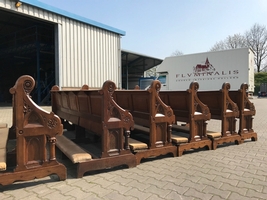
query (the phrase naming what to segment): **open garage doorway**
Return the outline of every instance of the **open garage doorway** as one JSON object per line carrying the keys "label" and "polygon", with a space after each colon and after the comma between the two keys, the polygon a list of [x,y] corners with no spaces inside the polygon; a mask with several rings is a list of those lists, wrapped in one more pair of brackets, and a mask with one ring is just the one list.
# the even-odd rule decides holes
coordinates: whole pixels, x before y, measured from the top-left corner
{"label": "open garage doorway", "polygon": [[12,102],[12,97],[8,90],[14,86],[15,82],[20,75],[30,75],[35,79],[36,83],[35,89],[31,93],[33,100],[39,104],[49,104],[49,99],[50,95],[49,92],[51,88],[55,83],[55,24],[50,23],[19,14],[5,11],[0,9],[0,104],[8,104]]}

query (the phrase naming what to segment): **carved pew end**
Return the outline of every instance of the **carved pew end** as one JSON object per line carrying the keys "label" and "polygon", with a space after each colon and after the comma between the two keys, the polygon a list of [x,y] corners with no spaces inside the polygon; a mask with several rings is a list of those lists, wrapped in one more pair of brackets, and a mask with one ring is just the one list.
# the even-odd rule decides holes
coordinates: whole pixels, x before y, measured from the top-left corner
{"label": "carved pew end", "polygon": [[31,76],[25,75],[18,78],[14,86],[8,91],[12,94],[13,118],[12,127],[8,128],[6,124],[1,124],[0,133],[1,137],[0,146],[1,163],[0,184],[3,186],[11,184],[17,181],[27,181],[42,178],[54,174],[58,176],[60,180],[65,180],[67,177],[67,171],[65,166],[57,162],[55,155],[55,144],[56,140],[55,136],[62,134],[62,126],[59,117],[40,108],[31,98],[30,93],[34,89],[35,83],[34,79]]}

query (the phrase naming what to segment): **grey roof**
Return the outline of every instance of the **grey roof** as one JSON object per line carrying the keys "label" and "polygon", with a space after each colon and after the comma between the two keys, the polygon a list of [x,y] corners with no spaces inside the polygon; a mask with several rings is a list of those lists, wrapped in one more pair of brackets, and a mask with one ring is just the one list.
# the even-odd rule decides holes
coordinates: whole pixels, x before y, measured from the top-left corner
{"label": "grey roof", "polygon": [[127,70],[129,74],[142,76],[144,72],[145,71],[160,64],[163,60],[162,59],[149,56],[134,52],[126,50],[122,49],[124,50],[121,50],[122,63],[122,67],[124,68],[128,68]]}

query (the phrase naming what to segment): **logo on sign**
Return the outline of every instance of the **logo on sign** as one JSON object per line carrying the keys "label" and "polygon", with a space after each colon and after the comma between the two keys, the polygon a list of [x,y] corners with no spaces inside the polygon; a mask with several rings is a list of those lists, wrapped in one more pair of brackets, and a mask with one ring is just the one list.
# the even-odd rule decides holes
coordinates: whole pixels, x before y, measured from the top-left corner
{"label": "logo on sign", "polygon": [[225,70],[219,71],[210,63],[208,58],[206,58],[206,60],[204,64],[198,64],[195,66],[193,66],[193,72],[189,73],[186,73],[176,74],[176,81],[196,81],[207,80],[226,79],[237,79],[238,77],[238,70],[232,69],[234,70]]}

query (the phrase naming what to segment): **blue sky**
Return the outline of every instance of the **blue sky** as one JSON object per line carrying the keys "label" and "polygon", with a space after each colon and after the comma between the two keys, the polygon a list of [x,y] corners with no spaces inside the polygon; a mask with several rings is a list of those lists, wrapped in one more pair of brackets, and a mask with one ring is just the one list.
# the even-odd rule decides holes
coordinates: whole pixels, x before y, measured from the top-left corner
{"label": "blue sky", "polygon": [[38,0],[44,3],[107,25],[122,30],[126,32],[126,35],[122,37],[121,45],[123,49],[162,59],[171,55],[174,51],[178,50],[186,54],[198,53],[208,51],[217,42],[224,39],[229,35],[237,34],[238,33],[243,34],[251,28],[256,23],[267,26],[267,0]]}

